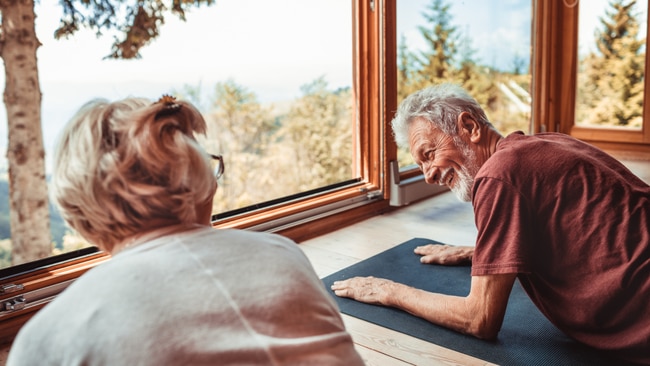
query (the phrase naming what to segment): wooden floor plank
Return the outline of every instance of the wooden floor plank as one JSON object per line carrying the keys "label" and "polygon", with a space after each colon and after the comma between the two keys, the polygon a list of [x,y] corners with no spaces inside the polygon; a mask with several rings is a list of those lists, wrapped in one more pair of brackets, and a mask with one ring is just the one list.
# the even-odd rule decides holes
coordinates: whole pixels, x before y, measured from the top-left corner
{"label": "wooden floor plank", "polygon": [[377,351],[376,352],[389,355],[408,364],[419,365],[464,365],[469,366],[488,365],[492,364],[471,356],[436,345],[405,334],[388,329],[350,316],[344,314],[343,316],[346,327],[351,334],[355,343],[359,346]]}
{"label": "wooden floor plank", "polygon": [[408,363],[373,349],[367,348],[358,344],[355,344],[357,351],[364,361],[365,365],[370,366],[399,366],[412,365],[414,364]]}

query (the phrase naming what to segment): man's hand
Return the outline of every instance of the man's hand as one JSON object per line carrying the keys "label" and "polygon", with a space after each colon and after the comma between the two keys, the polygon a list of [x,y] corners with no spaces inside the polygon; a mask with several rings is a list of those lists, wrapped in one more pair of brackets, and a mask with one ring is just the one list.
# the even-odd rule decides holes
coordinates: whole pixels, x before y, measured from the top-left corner
{"label": "man's hand", "polygon": [[469,334],[482,339],[495,339],[501,327],[510,293],[517,273],[506,274],[479,276],[472,276],[470,292],[467,297],[454,296],[431,292],[415,288],[385,279],[370,277],[356,277],[345,280],[333,282],[331,288],[337,296],[348,297],[361,302],[394,307],[434,323],[465,334]]}
{"label": "man's hand", "polygon": [[337,296],[351,298],[358,301],[372,304],[385,305],[389,305],[389,299],[394,289],[390,288],[397,284],[392,281],[380,278],[376,278],[371,276],[372,277],[356,277],[340,281],[336,281],[332,284],[331,288]]}
{"label": "man's hand", "polygon": [[474,248],[469,246],[456,246],[433,244],[427,244],[429,245],[419,246],[415,248],[414,253],[423,256],[419,259],[421,263],[429,264],[452,265],[457,265],[471,263]]}

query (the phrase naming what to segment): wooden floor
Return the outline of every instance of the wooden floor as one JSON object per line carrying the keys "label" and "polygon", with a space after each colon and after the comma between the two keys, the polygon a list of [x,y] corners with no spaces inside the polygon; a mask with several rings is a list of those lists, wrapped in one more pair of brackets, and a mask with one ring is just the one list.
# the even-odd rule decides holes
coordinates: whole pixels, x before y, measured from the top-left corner
{"label": "wooden floor", "polygon": [[[386,214],[375,217],[317,238],[300,243],[301,248],[312,262],[318,274],[321,278],[415,237],[428,238],[450,244],[461,245],[474,245],[476,233],[471,204],[459,202],[451,192],[447,192]],[[368,365],[486,365],[490,363],[358,319],[343,314],[344,321],[355,342],[357,349]],[[634,160],[627,160],[623,162],[635,173],[650,184],[650,161]],[[414,254],[414,265],[418,264],[418,257]]]}

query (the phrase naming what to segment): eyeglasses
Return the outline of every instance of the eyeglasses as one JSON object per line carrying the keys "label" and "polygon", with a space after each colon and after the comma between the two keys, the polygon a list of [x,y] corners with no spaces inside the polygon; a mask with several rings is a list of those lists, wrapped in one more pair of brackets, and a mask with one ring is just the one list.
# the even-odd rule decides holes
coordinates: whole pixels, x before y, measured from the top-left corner
{"label": "eyeglasses", "polygon": [[225,166],[222,155],[217,155],[209,154],[212,160],[213,173],[216,179],[219,179],[223,174],[225,170]]}

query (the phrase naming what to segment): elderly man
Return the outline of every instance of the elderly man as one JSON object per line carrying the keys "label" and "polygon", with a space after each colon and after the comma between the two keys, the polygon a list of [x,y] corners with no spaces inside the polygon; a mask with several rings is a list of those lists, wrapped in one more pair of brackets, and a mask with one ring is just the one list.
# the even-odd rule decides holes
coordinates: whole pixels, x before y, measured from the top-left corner
{"label": "elderly man", "polygon": [[408,145],[415,161],[424,173],[427,183],[446,185],[462,200],[472,202],[478,233],[475,247],[430,245],[415,249],[424,263],[451,264],[472,262],[471,290],[465,298],[428,292],[380,278],[354,278],[334,283],[332,287],[336,295],[366,302],[399,308],[436,324],[484,339],[494,339],[500,330],[511,290],[516,277],[543,314],[562,331],[579,342],[612,352],[623,359],[650,364],[650,187],[616,160],[597,148],[560,133],[528,135],[518,132],[504,137],[490,124],[481,106],[460,87],[452,84],[443,84],[416,92],[403,101],[391,125],[397,142],[400,146]]}

